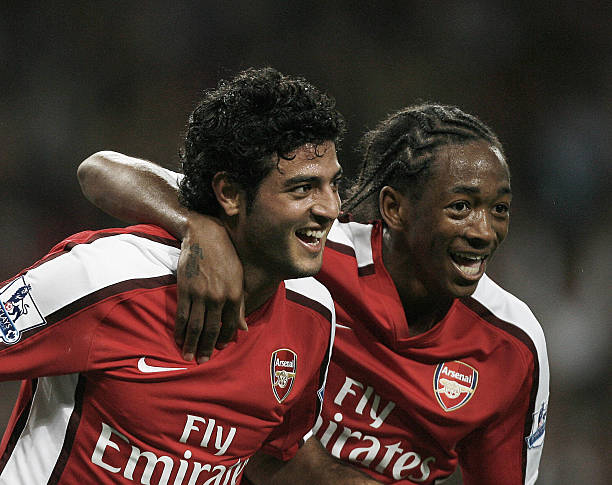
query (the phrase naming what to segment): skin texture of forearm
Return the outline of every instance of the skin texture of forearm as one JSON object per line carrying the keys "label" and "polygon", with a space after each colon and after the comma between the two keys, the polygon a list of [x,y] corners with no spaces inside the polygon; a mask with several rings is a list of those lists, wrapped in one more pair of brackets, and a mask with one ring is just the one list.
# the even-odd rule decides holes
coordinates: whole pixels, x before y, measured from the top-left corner
{"label": "skin texture of forearm", "polygon": [[294,458],[287,462],[283,462],[271,456],[259,453],[251,458],[245,472],[248,479],[255,485],[310,485],[314,484],[327,485],[375,485],[380,483],[362,473],[352,466],[335,459],[324,449],[316,439],[311,438],[303,445]]}
{"label": "skin texture of forearm", "polygon": [[92,203],[109,214],[127,222],[152,223],[161,226],[183,242],[177,270],[178,274],[177,290],[178,296],[175,335],[177,345],[182,348],[185,360],[197,359],[199,363],[207,362],[215,347],[222,348],[231,339],[237,329],[248,330],[244,316],[243,279],[242,266],[224,226],[218,219],[188,210],[179,204],[177,179],[178,175],[150,162],[109,151],[103,151],[94,154],[80,164],[77,174],[83,193]]}
{"label": "skin texture of forearm", "polygon": [[187,231],[189,211],[180,205],[177,196],[177,182],[168,171],[157,165],[112,151],[101,151],[92,155],[80,164],[77,174],[83,193],[92,203],[111,215],[127,222],[152,223],[163,227],[179,239],[183,239]]}

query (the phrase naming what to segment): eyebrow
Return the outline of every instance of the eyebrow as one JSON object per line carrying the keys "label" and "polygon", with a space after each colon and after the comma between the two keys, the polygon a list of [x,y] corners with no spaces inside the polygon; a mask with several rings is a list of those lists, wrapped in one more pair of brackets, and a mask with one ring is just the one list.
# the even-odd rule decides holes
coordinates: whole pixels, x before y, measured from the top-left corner
{"label": "eyebrow", "polygon": [[[319,176],[301,176],[297,176],[292,178],[285,181],[284,184],[286,186],[307,182],[313,182],[322,178]],[[343,175],[343,170],[341,167],[332,178],[332,180],[336,180]]]}
{"label": "eyebrow", "polygon": [[[460,193],[479,194],[481,190],[477,187],[473,186],[456,186],[451,189],[451,193]],[[509,186],[503,186],[498,191],[498,195],[513,194]]]}

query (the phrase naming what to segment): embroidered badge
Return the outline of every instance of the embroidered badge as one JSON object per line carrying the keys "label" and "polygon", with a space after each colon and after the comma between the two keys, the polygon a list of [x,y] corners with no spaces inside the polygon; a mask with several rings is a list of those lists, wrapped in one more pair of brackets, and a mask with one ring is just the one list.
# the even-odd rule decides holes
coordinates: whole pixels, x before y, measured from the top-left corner
{"label": "embroidered badge", "polygon": [[528,448],[536,448],[542,446],[544,441],[545,429],[547,414],[547,402],[543,402],[541,407],[539,411],[537,411],[533,414],[533,418],[532,433],[525,438]]}
{"label": "embroidered badge", "polygon": [[436,368],[434,375],[433,385],[436,398],[441,407],[446,411],[453,411],[465,405],[471,398],[474,394],[477,386],[478,378],[478,371],[471,366],[460,361],[441,362]]}
{"label": "embroidered badge", "polygon": [[270,368],[272,390],[278,402],[281,403],[287,398],[293,386],[296,374],[297,362],[297,354],[291,350],[282,348],[272,352]]}
{"label": "embroidered badge", "polygon": [[13,344],[19,341],[23,331],[46,323],[44,318],[40,313],[30,293],[31,285],[27,284],[22,275],[0,290],[0,339],[7,344]]}

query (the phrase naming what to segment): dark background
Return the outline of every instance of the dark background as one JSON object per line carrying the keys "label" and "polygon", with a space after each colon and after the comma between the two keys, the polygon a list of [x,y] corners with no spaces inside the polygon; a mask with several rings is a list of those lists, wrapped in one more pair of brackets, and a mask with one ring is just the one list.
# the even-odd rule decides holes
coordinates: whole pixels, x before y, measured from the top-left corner
{"label": "dark background", "polygon": [[[612,55],[611,12],[604,2],[387,1],[259,2],[241,0],[232,2],[56,2],[25,2],[3,7],[0,14],[0,148],[0,281],[35,261],[65,235],[84,229],[120,224],[97,210],[82,198],[75,175],[78,163],[96,150],[111,149],[143,157],[176,169],[178,147],[188,114],[202,90],[246,67],[270,65],[286,73],[303,76],[332,95],[347,118],[350,130],[339,156],[349,175],[355,174],[358,158],[353,148],[360,135],[388,113],[421,99],[455,104],[487,121],[503,140],[513,175],[514,199],[510,234],[490,272],[502,285],[528,303],[542,323],[547,337],[551,370],[551,402],[539,484],[577,483],[604,484],[612,473],[610,403],[612,399],[611,315],[610,278],[612,271],[612,212],[609,193],[612,170]],[[0,383],[0,432],[6,422],[15,395],[16,383]]]}

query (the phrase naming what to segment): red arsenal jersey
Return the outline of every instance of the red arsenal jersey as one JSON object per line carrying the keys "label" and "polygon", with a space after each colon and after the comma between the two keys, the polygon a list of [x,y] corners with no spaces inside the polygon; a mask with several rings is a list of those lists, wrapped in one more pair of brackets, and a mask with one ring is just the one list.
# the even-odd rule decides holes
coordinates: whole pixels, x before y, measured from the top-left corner
{"label": "red arsenal jersey", "polygon": [[238,484],[248,459],[258,448],[285,460],[295,453],[299,440],[314,424],[319,408],[333,336],[334,310],[328,291],[312,278],[285,281],[267,303],[247,317],[249,332],[239,332],[237,340],[202,366],[183,360],[173,338],[176,298],[175,274],[180,244],[163,230],[150,226],[136,226],[129,228],[80,233],[58,244],[45,258],[0,287],[0,380],[26,379],[1,446],[0,485],[64,484],[89,483],[101,484],[134,483],[185,485]]}
{"label": "red arsenal jersey", "polygon": [[383,265],[381,224],[336,223],[328,237],[322,272],[316,277],[330,289],[336,305],[337,330],[323,410],[313,431],[331,454],[356,466],[382,482],[435,484],[449,476],[459,463],[465,485],[508,485],[533,484],[536,480],[543,439],[547,408],[549,374],[544,336],[537,321],[526,305],[484,276],[471,297],[456,300],[445,318],[427,332],[411,337],[401,302],[391,277]]}

